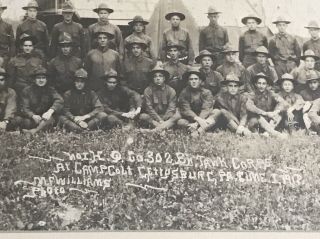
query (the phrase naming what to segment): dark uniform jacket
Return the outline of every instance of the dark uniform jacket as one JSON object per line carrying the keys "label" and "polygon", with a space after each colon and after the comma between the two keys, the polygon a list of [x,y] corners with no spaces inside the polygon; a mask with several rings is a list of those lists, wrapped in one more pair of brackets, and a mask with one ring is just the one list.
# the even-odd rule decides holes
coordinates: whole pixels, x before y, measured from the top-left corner
{"label": "dark uniform jacket", "polygon": [[15,40],[12,25],[0,19],[0,54],[2,57],[6,57],[9,58],[14,56],[15,54]]}
{"label": "dark uniform jacket", "polygon": [[174,62],[170,60],[166,62],[163,65],[164,70],[168,71],[169,73],[169,79],[167,83],[170,87],[171,86],[176,92],[178,96],[182,90],[186,87],[186,83],[182,78],[183,74],[188,70],[188,66],[178,61],[177,63]]}
{"label": "dark uniform jacket", "polygon": [[273,61],[275,62],[281,60],[285,61],[289,60],[293,60],[293,61],[301,56],[301,50],[296,38],[291,35],[287,34],[282,35],[278,33],[270,40],[269,45],[269,49],[270,55]]}
{"label": "dark uniform jacket", "polygon": [[314,91],[312,90],[308,87],[307,88],[301,91],[300,94],[305,101],[313,101],[319,98],[320,98],[320,88],[318,88],[318,89]]}
{"label": "dark uniform jacket", "polygon": [[[143,55],[153,60],[157,59],[156,58],[155,54],[153,51],[152,38],[147,35],[143,33],[144,34],[139,35],[134,32],[132,34],[125,38],[124,43],[124,49],[127,49],[126,46],[135,40],[137,37],[141,39],[147,44],[147,48],[144,50]],[[130,55],[131,55],[127,50],[126,53],[126,57]]]}
{"label": "dark uniform jacket", "polygon": [[248,78],[246,88],[245,90],[248,92],[252,92],[256,89],[255,88],[253,80],[256,75],[260,73],[263,73],[273,81],[271,82],[275,83],[277,80],[278,82],[278,76],[274,68],[275,67],[270,66],[267,64],[264,66],[259,63],[255,63],[257,64],[252,65],[247,68]]}
{"label": "dark uniform jacket", "polygon": [[215,96],[219,93],[221,86],[221,82],[223,81],[223,77],[219,72],[212,70],[211,71],[207,73],[203,68],[200,68],[200,72],[202,72],[205,76],[205,80],[203,85],[204,87],[205,88],[210,90],[213,96]]}
{"label": "dark uniform jacket", "polygon": [[[311,50],[315,53],[316,56],[320,57],[320,38],[319,38],[315,40],[311,39],[307,41],[303,44],[303,52],[305,52],[305,51],[310,49]],[[317,61],[315,65],[315,69],[319,71],[320,71],[320,61]]]}

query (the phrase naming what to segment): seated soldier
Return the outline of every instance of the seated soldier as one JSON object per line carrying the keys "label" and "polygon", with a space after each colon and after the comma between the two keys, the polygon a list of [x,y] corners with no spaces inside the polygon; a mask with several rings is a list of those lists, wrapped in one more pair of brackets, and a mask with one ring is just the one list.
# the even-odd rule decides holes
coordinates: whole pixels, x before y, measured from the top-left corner
{"label": "seated soldier", "polygon": [[33,134],[37,133],[37,132],[51,128],[54,124],[57,116],[61,111],[63,107],[63,98],[57,93],[55,89],[49,86],[47,77],[47,73],[46,69],[41,66],[38,66],[32,75],[33,79],[33,84],[29,86],[24,89],[21,96],[22,102],[21,116],[23,117],[21,124],[21,128],[24,128],[23,132]]}
{"label": "seated soldier", "polygon": [[311,121],[311,125],[310,128],[314,131],[319,135],[320,135],[320,98],[314,101],[313,102],[312,106],[309,112],[308,111],[308,115]]}
{"label": "seated soldier", "polygon": [[152,60],[144,55],[147,45],[145,41],[137,37],[132,38],[130,42],[126,44],[127,49],[130,55],[125,58],[124,65],[124,79],[127,86],[131,89],[137,91],[141,95],[143,95],[144,91],[149,84],[149,80],[147,75],[153,67],[154,64]]}
{"label": "seated soldier", "polygon": [[180,59],[181,52],[184,48],[184,47],[176,43],[169,42],[167,46],[166,47],[166,52],[169,57],[168,59],[163,65],[164,70],[168,71],[170,76],[168,81],[167,84],[173,88],[176,92],[178,96],[185,87],[186,85],[185,83],[182,79],[183,74],[188,70],[188,66],[180,62],[179,57]]}
{"label": "seated soldier", "polygon": [[69,131],[80,132],[87,130],[95,130],[100,128],[101,124],[106,118],[107,114],[103,112],[103,106],[99,99],[97,95],[93,90],[89,89],[87,85],[88,81],[88,74],[84,69],[80,68],[75,73],[73,78],[74,82],[74,88],[68,91],[64,95],[64,107],[63,114],[60,118],[60,125]]}
{"label": "seated soldier", "polygon": [[246,128],[247,120],[247,111],[246,107],[247,97],[243,94],[239,94],[239,88],[242,83],[236,75],[231,73],[227,76],[225,80],[221,82],[224,86],[225,84],[228,91],[219,93],[216,100],[216,105],[220,108],[221,119],[226,127],[232,132],[234,132],[240,135],[249,135],[251,134],[250,130]]}
{"label": "seated soldier", "polygon": [[169,78],[169,73],[159,66],[156,66],[150,73],[150,78],[153,80],[149,87],[147,87],[144,93],[145,107],[145,113],[140,114],[140,119],[141,125],[151,128],[155,128],[154,131],[159,131],[173,127],[176,122],[179,118],[176,117],[176,91],[165,83]]}
{"label": "seated soldier", "polygon": [[295,81],[292,75],[287,73],[281,77],[281,79],[277,82],[281,90],[280,89],[279,95],[288,103],[288,107],[286,111],[283,111],[282,122],[280,123],[281,127],[282,127],[287,130],[291,133],[294,130],[302,127],[302,109],[304,105],[304,101],[301,95],[295,93],[294,90],[295,85]]}
{"label": "seated soldier", "polygon": [[204,74],[205,75],[204,88],[209,89],[214,97],[220,92],[221,84],[223,80],[223,79],[222,75],[218,72],[213,70],[214,61],[214,57],[213,54],[206,50],[202,50],[199,54],[200,55],[195,58],[196,63],[201,64],[200,72]]}
{"label": "seated soldier", "polygon": [[258,73],[254,79],[255,86],[256,90],[249,95],[246,105],[248,113],[248,128],[251,130],[261,129],[265,131],[264,135],[268,136],[269,134],[283,138],[286,136],[275,130],[275,127],[280,123],[281,119],[280,113],[286,108],[287,104],[283,98],[267,88],[272,85],[271,79],[263,73]]}
{"label": "seated soldier", "polygon": [[0,131],[13,130],[16,125],[16,115],[17,107],[16,98],[17,98],[16,94],[14,90],[8,87],[8,76],[5,71],[4,69],[0,68]]}
{"label": "seated soldier", "polygon": [[217,116],[219,115],[219,110],[213,110],[213,97],[210,90],[204,88],[202,85],[206,77],[196,68],[191,68],[184,74],[183,79],[188,81],[188,85],[181,93],[178,100],[179,104],[179,110],[181,114],[182,118],[177,123],[178,127],[183,128],[187,128],[193,137],[197,137],[207,131],[215,125]]}
{"label": "seated soldier", "polygon": [[108,114],[106,121],[108,128],[123,127],[127,130],[132,128],[134,123],[133,121],[138,114],[140,114],[142,104],[142,100],[140,95],[136,92],[126,87],[119,84],[120,78],[116,71],[112,70],[106,72],[102,79],[104,82],[104,88],[99,91],[98,94],[100,100],[104,107],[104,111]]}

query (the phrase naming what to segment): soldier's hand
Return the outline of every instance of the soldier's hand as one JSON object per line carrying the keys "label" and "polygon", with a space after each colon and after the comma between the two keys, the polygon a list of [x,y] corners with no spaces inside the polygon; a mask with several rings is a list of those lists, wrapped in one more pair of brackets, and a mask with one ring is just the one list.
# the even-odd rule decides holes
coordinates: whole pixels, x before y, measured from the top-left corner
{"label": "soldier's hand", "polygon": [[7,123],[3,121],[1,121],[0,124],[0,129],[1,131],[5,131],[7,126]]}
{"label": "soldier's hand", "polygon": [[311,106],[312,105],[310,101],[309,101],[305,102],[305,103],[303,107],[303,113],[305,113],[310,110]]}
{"label": "soldier's hand", "polygon": [[35,122],[37,124],[39,124],[42,119],[43,118],[39,115],[33,115],[32,118]]}
{"label": "soldier's hand", "polygon": [[85,129],[89,128],[88,127],[88,124],[86,122],[82,121],[80,121],[79,124],[79,126]]}
{"label": "soldier's hand", "polygon": [[236,134],[242,135],[244,131],[244,127],[242,126],[238,126],[237,131],[236,129]]}
{"label": "soldier's hand", "polygon": [[291,121],[289,122],[293,121],[294,117],[294,113],[293,115],[292,111],[287,111],[288,121]]}
{"label": "soldier's hand", "polygon": [[89,116],[85,115],[83,116],[76,116],[74,119],[75,122],[79,124],[81,121],[84,121],[89,118],[87,117]]}
{"label": "soldier's hand", "polygon": [[196,121],[199,123],[200,127],[205,128],[209,125],[208,124],[206,120],[199,117],[198,118],[197,116]]}
{"label": "soldier's hand", "polygon": [[54,111],[51,109],[50,109],[42,115],[42,118],[45,120],[49,120],[51,118]]}
{"label": "soldier's hand", "polygon": [[198,125],[198,123],[196,122],[194,123],[192,123],[188,124],[188,128],[190,128],[197,129]]}

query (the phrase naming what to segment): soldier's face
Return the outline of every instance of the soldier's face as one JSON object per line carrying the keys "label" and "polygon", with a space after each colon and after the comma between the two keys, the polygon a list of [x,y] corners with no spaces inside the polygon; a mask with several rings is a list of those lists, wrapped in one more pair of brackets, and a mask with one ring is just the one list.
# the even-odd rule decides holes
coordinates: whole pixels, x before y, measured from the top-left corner
{"label": "soldier's face", "polygon": [[64,12],[62,13],[64,20],[64,21],[68,22],[72,21],[72,18],[74,13],[72,12]]}
{"label": "soldier's face", "polygon": [[180,17],[176,16],[172,16],[170,20],[171,25],[174,27],[178,27],[179,26],[181,21]]}
{"label": "soldier's face", "polygon": [[37,75],[35,79],[35,81],[36,85],[40,87],[44,87],[47,83],[47,79],[45,75]]}
{"label": "soldier's face", "polygon": [[22,48],[23,52],[28,54],[32,52],[34,48],[33,45],[32,41],[24,41],[23,46],[22,44]]}
{"label": "soldier's face", "polygon": [[105,22],[106,21],[107,21],[110,14],[109,13],[107,10],[100,10],[98,14],[100,20]]}
{"label": "soldier's face", "polygon": [[266,65],[267,60],[267,56],[264,54],[257,54],[257,62],[264,65],[265,63]]}
{"label": "soldier's face", "polygon": [[311,37],[312,38],[317,39],[319,37],[319,33],[320,29],[312,28],[309,29],[309,33]]}
{"label": "soldier's face", "polygon": [[157,72],[154,74],[153,81],[154,79],[154,84],[158,86],[163,86],[165,81],[165,78],[163,74],[159,72]]}
{"label": "soldier's face", "polygon": [[239,84],[238,84],[234,82],[230,82],[229,84],[228,82],[227,89],[228,93],[232,95],[236,95],[238,93],[239,89]]}
{"label": "soldier's face", "polygon": [[226,60],[231,63],[237,62],[236,61],[237,54],[233,52],[229,52],[231,53],[227,53],[226,56]]}
{"label": "soldier's face", "polygon": [[107,46],[108,42],[108,37],[104,34],[99,34],[98,38],[98,42],[99,46],[103,47]]}
{"label": "soldier's face", "polygon": [[118,83],[117,79],[113,78],[109,78],[106,82],[107,89],[112,91],[113,90],[115,89]]}
{"label": "soldier's face", "polygon": [[284,80],[286,81],[283,81],[282,86],[282,88],[286,93],[290,93],[293,89],[294,87],[292,82],[288,80]]}
{"label": "soldier's face", "polygon": [[133,29],[135,32],[139,33],[143,32],[145,27],[143,23],[139,22],[138,22],[134,24]]}
{"label": "soldier's face", "polygon": [[199,76],[195,74],[191,74],[188,79],[189,84],[191,88],[195,89],[200,88],[202,82]]}
{"label": "soldier's face", "polygon": [[27,12],[27,16],[32,19],[36,19],[37,13],[37,9],[35,8],[28,8]]}
{"label": "soldier's face", "polygon": [[277,23],[276,26],[280,34],[281,33],[285,33],[287,29],[288,25],[287,23],[281,22],[279,23]]}
{"label": "soldier's face", "polygon": [[311,80],[309,83],[309,88],[313,91],[317,90],[319,86],[319,80]]}
{"label": "soldier's face", "polygon": [[211,68],[213,64],[213,61],[211,57],[207,56],[206,56],[202,58],[201,63],[204,68]]}
{"label": "soldier's face", "polygon": [[133,55],[136,57],[140,56],[142,53],[142,49],[140,45],[136,44],[134,44],[133,46],[132,44],[131,50]]}
{"label": "soldier's face", "polygon": [[315,63],[315,59],[312,57],[307,57],[305,60],[305,64],[306,68],[310,69],[314,69]]}
{"label": "soldier's face", "polygon": [[254,19],[248,19],[247,22],[247,24],[246,24],[249,30],[256,30],[257,29],[257,25],[258,25],[256,20]]}
{"label": "soldier's face", "polygon": [[259,92],[264,92],[266,90],[268,83],[267,85],[267,80],[263,78],[261,78],[257,80],[256,84],[256,88],[257,88]]}
{"label": "soldier's face", "polygon": [[70,45],[62,45],[61,48],[62,53],[65,57],[66,56],[70,55],[72,48]]}
{"label": "soldier's face", "polygon": [[167,53],[168,53],[169,57],[173,60],[177,60],[178,59],[180,54],[179,55],[179,50],[177,48],[173,47],[169,49]]}
{"label": "soldier's face", "polygon": [[211,23],[212,22],[217,22],[219,18],[219,14],[208,14],[208,16],[207,16]]}
{"label": "soldier's face", "polygon": [[75,81],[75,88],[78,90],[83,90],[85,86],[85,80],[81,78],[77,78]]}

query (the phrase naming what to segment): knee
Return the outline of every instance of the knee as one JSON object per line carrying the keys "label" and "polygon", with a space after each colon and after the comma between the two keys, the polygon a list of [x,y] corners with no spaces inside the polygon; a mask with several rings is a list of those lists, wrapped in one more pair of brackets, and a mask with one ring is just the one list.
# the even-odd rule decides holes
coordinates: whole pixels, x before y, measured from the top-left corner
{"label": "knee", "polygon": [[259,124],[259,119],[257,118],[251,118],[248,122],[248,128],[253,128]]}
{"label": "knee", "polygon": [[185,119],[180,119],[177,121],[177,125],[180,127],[185,127],[190,123]]}
{"label": "knee", "polygon": [[104,112],[99,112],[94,118],[98,119],[99,120],[103,120],[107,118],[109,116]]}
{"label": "knee", "polygon": [[140,114],[139,119],[141,121],[150,121],[150,119],[151,119],[149,115],[145,113],[141,113],[143,114]]}

